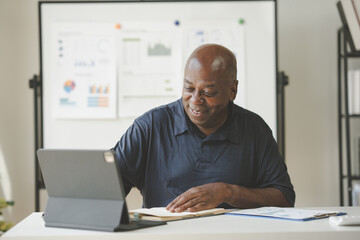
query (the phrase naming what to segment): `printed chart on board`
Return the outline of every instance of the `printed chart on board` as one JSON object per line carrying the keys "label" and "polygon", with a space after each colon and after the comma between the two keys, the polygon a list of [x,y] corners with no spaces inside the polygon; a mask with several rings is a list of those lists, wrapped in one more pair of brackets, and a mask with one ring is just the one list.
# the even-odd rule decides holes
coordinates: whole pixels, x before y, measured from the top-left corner
{"label": "printed chart on board", "polygon": [[114,34],[115,30],[113,24],[84,22],[80,23],[72,22],[58,22],[53,25],[52,45],[51,50],[53,51],[52,58],[52,76],[54,84],[52,85],[53,107],[53,116],[56,118],[116,118],[116,50]]}
{"label": "printed chart on board", "polygon": [[53,117],[57,119],[97,119],[134,118],[155,107],[177,100],[181,95],[185,62],[192,51],[197,47],[206,43],[214,43],[221,44],[231,49],[237,58],[238,80],[239,80],[238,93],[235,103],[246,107],[245,25],[235,19],[217,21],[183,20],[179,19],[156,21],[126,21],[104,22],[54,22],[52,27],[51,54],[52,58],[51,71],[53,82],[51,93],[53,105]]}

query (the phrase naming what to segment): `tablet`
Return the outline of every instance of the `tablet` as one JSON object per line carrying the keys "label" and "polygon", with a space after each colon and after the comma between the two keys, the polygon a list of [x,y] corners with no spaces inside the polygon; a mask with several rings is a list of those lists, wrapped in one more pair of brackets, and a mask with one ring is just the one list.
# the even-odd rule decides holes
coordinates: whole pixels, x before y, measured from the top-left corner
{"label": "tablet", "polygon": [[120,173],[114,152],[110,150],[85,150],[63,149],[38,149],[37,154],[45,185],[48,195],[48,199],[43,217],[47,227],[58,227],[86,229],[108,231],[123,231],[160,225],[165,223],[154,221],[130,221],[127,207],[125,199],[125,194]]}

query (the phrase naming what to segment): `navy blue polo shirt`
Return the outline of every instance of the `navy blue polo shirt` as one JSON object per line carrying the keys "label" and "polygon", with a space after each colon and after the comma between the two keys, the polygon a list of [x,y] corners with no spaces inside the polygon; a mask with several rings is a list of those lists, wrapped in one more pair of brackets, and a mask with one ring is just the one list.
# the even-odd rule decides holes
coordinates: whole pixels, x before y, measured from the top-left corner
{"label": "navy blue polo shirt", "polygon": [[[286,166],[280,155],[271,130],[261,117],[232,103],[229,106],[230,112],[229,117],[222,127],[209,136],[204,135],[189,119],[183,108],[182,100],[180,99],[172,103],[151,110],[135,120],[114,148],[124,183],[126,194],[130,191],[131,187],[137,187],[143,195],[143,206],[148,208],[152,207],[165,206],[175,198],[190,188],[208,183],[219,182],[239,185],[250,188],[257,188],[274,187],[281,190],[291,205],[295,203],[295,193],[288,174]],[[223,203],[221,207],[231,207]]]}

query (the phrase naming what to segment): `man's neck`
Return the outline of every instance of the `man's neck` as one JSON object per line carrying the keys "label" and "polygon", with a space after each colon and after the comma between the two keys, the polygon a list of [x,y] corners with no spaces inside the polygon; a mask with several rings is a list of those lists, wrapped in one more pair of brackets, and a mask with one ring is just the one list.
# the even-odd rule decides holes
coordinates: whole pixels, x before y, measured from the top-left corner
{"label": "man's neck", "polygon": [[226,117],[214,127],[205,127],[205,128],[201,126],[197,126],[199,130],[205,134],[207,136],[208,136],[215,132],[223,126],[228,119],[230,114],[230,113],[229,109],[226,113]]}
{"label": "man's neck", "polygon": [[198,125],[199,130],[207,136],[211,135],[213,133],[217,131],[215,130],[217,130],[221,127],[211,128],[203,128],[199,126]]}

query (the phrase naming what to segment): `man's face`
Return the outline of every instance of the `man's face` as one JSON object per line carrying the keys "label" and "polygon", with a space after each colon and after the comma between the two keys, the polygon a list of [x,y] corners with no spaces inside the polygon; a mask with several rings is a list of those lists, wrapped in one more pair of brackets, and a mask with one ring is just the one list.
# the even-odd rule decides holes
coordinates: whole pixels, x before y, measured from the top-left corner
{"label": "man's face", "polygon": [[229,101],[234,101],[236,94],[236,88],[230,79],[225,79],[230,76],[225,75],[223,70],[215,69],[215,70],[210,66],[204,66],[194,57],[189,63],[185,71],[184,78],[184,83],[182,95],[182,99],[185,111],[192,122],[203,132],[208,135],[217,130],[226,121],[228,109],[227,108]]}

